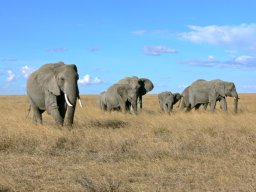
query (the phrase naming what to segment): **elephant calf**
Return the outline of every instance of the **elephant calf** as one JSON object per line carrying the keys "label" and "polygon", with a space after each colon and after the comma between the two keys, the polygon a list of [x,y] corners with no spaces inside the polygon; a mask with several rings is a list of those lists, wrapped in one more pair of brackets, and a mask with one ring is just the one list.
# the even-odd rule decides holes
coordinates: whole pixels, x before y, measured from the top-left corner
{"label": "elephant calf", "polygon": [[166,113],[170,113],[173,109],[173,105],[177,103],[182,97],[182,95],[178,93],[174,93],[174,94],[170,92],[166,91],[167,92],[163,92],[159,94],[158,95],[159,104],[162,111],[164,111]]}

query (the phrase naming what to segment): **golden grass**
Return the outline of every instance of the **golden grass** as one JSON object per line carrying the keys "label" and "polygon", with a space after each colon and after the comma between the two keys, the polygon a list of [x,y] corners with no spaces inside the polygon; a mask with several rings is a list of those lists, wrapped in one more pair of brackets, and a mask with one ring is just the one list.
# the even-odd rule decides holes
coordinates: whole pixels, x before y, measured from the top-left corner
{"label": "golden grass", "polygon": [[61,128],[56,127],[51,117],[44,113],[44,126],[37,126],[32,123],[32,113],[26,119],[28,102],[26,96],[1,96],[0,108],[1,112],[0,121],[0,191],[90,191],[94,192],[115,191],[205,191],[256,191],[256,94],[241,94],[238,114],[233,113],[232,100],[228,100],[228,113],[221,112],[218,106],[215,114],[208,111],[201,110],[188,113],[182,112],[175,108],[173,114],[169,115],[161,113],[156,95],[148,95],[144,97],[144,112],[136,116],[117,112],[108,113],[100,111],[97,102],[97,95],[82,95],[85,107],[77,109],[75,117],[75,127],[71,130],[65,127]]}

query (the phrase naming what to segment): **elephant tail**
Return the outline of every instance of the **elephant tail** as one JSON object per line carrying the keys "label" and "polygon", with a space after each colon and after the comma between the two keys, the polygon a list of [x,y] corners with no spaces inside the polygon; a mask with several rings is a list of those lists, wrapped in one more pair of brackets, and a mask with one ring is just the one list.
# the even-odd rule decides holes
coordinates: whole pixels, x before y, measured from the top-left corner
{"label": "elephant tail", "polygon": [[28,112],[26,116],[26,120],[27,119],[31,110],[31,104],[30,103],[27,110]]}

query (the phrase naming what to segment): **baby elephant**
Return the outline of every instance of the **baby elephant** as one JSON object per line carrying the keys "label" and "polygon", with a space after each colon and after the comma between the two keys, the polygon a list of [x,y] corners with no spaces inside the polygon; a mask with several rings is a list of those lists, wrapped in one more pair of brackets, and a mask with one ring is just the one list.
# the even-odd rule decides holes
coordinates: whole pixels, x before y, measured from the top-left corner
{"label": "baby elephant", "polygon": [[172,111],[173,107],[173,105],[177,103],[182,97],[182,95],[178,93],[173,93],[166,91],[167,92],[163,92],[159,94],[158,93],[158,98],[161,110],[165,112],[166,113],[170,113]]}

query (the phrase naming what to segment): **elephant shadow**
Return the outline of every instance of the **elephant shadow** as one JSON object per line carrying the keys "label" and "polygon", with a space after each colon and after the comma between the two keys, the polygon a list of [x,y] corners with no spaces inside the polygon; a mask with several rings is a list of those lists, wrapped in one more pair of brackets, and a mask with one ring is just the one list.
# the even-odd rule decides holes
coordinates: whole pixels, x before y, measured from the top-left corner
{"label": "elephant shadow", "polygon": [[114,129],[118,129],[127,127],[129,124],[128,122],[120,120],[113,119],[109,119],[107,120],[92,120],[86,124],[86,127],[93,128],[97,128]]}

